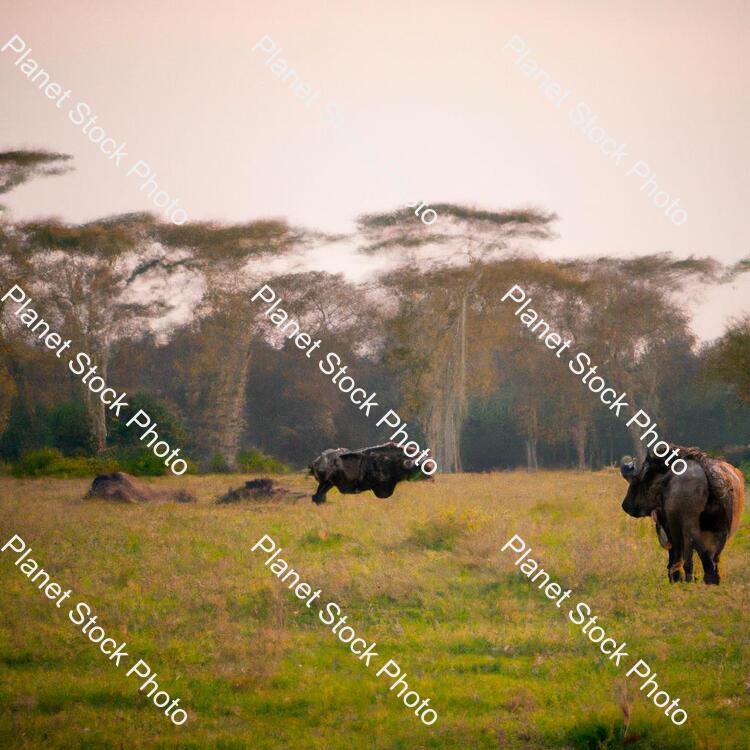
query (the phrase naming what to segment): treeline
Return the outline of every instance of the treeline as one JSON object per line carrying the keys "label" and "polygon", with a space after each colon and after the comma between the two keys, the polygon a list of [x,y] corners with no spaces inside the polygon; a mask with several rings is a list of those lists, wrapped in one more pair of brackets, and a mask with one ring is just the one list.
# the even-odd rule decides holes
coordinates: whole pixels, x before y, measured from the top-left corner
{"label": "treeline", "polygon": [[[322,346],[318,353],[337,352],[357,382],[408,421],[419,443],[429,445],[442,471],[479,471],[520,466],[601,467],[643,446],[602,404],[513,314],[516,307],[500,298],[514,284],[520,284],[552,327],[589,354],[605,380],[657,420],[659,433],[674,442],[699,445],[743,461],[750,438],[750,319],[737,319],[719,341],[700,347],[691,331],[686,294],[697,283],[721,284],[745,270],[746,264],[728,268],[709,258],[676,259],[670,255],[559,261],[542,260],[530,251],[551,236],[556,216],[538,210],[486,211],[448,204],[435,206],[441,221],[426,227],[408,209],[361,217],[354,237],[333,237],[270,220],[234,225],[195,223],[176,227],[144,214],[112,217],[78,226],[50,220],[27,222],[0,221],[0,278],[3,293],[17,283],[33,298],[33,307],[80,350],[88,352],[109,383],[154,416],[166,438],[203,470],[275,470],[283,462],[299,469],[326,447],[357,447],[387,440],[388,432],[360,413],[317,368],[317,356],[308,359],[263,316],[264,305],[250,297],[265,282],[283,298],[283,305]],[[103,404],[19,323],[5,303],[0,320],[0,461],[33,468],[42,458],[74,457],[93,469],[108,461],[140,473],[158,473],[160,463],[138,443],[138,431],[109,416]],[[65,158],[43,152],[0,153],[0,193],[35,177],[60,173]],[[354,283],[327,262],[329,249],[343,242],[356,245],[358,253],[380,254],[388,271],[366,283]],[[299,253],[314,253],[324,271],[292,272]]]}

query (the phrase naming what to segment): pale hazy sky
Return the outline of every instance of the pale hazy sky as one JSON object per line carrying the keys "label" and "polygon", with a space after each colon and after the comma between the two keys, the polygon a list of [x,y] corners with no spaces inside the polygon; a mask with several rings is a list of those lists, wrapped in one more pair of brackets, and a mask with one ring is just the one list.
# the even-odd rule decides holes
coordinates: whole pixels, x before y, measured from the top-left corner
{"label": "pale hazy sky", "polygon": [[[322,230],[347,231],[359,213],[393,208],[413,200],[461,202],[491,208],[533,205],[559,213],[558,239],[537,248],[544,256],[638,254],[669,250],[678,255],[711,255],[727,263],[748,255],[747,230],[750,113],[748,49],[750,2],[707,2],[513,2],[509,0],[334,2],[127,2],[0,0],[0,47],[16,33],[33,49],[29,56],[73,94],[58,110],[14,64],[16,53],[0,53],[0,148],[43,148],[73,154],[77,171],[64,177],[38,181],[17,190],[6,201],[17,218],[51,214],[76,222],[118,212],[155,209],[126,170],[140,158],[152,165],[160,185],[186,209],[191,219],[245,220],[275,216]],[[749,278],[695,301],[695,329],[705,337],[719,334],[726,315],[748,310]],[[127,142],[128,158],[119,169],[68,120],[68,110],[85,100],[109,136]],[[516,56],[503,46],[514,33],[526,41],[532,58],[571,95],[558,109],[515,64]],[[677,227],[639,191],[640,179],[625,172],[639,159],[649,164],[659,184],[689,212],[686,223]],[[583,101],[614,140],[627,144],[622,166],[616,166],[570,122],[569,112]],[[265,34],[281,46],[279,56],[321,95],[309,108],[264,63],[267,54],[251,48]],[[321,116],[329,102],[342,114],[338,130]]]}

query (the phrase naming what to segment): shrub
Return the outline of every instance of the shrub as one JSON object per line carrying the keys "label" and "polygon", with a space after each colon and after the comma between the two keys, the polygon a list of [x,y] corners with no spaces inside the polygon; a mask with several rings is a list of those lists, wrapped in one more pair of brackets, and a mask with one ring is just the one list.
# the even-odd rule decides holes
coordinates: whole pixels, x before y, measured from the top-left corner
{"label": "shrub", "polygon": [[14,476],[40,476],[45,469],[52,463],[63,458],[62,452],[55,448],[42,448],[40,449],[27,451],[22,455],[16,463],[12,472]]}
{"label": "shrub", "polygon": [[[176,415],[171,407],[150,394],[142,392],[137,392],[127,399],[133,413],[142,410],[146,412],[156,424],[155,428],[158,433],[160,440],[165,440],[173,447],[179,446],[184,450],[188,444],[188,433],[180,418]],[[139,439],[144,429],[135,425],[127,426],[126,420],[117,418],[107,412],[108,432],[110,445],[118,447],[143,447]]]}
{"label": "shrub", "polygon": [[89,416],[83,403],[70,402],[59,405],[50,411],[47,419],[49,432],[54,446],[67,456],[74,455],[93,455],[95,451],[95,441]]}
{"label": "shrub", "polygon": [[223,455],[218,452],[214,452],[212,455],[209,468],[211,473],[229,473],[231,470],[229,465]]}
{"label": "shrub", "polygon": [[111,459],[85,458],[87,457],[69,458],[64,457],[59,450],[52,448],[45,448],[26,452],[13,467],[11,472],[14,477],[39,477],[80,478],[92,476],[103,473],[110,473],[119,469],[119,464]]}
{"label": "shrub", "polygon": [[142,450],[129,458],[122,461],[123,470],[135,476],[163,476],[170,470],[164,463],[164,459],[156,456],[152,451]]}
{"label": "shrub", "polygon": [[241,450],[237,457],[237,468],[244,473],[272,473],[281,474],[289,472],[290,468],[281,461],[273,457],[267,455],[256,449]]}
{"label": "shrub", "polygon": [[48,465],[44,471],[36,476],[42,476],[62,478],[84,478],[93,477],[97,475],[111,473],[119,470],[120,468],[117,463],[110,460],[104,459],[85,457],[80,457],[76,458],[64,458],[54,461]]}
{"label": "shrub", "polygon": [[6,429],[0,438],[0,456],[7,461],[14,462],[18,461],[25,453],[33,451],[51,442],[43,409],[30,410],[26,408],[19,398],[12,406]]}
{"label": "shrub", "polygon": [[[132,446],[118,446],[108,449],[99,458],[119,467],[113,470],[120,470],[136,476],[158,476],[171,475],[171,469],[164,464],[164,458],[157,457],[152,451],[142,445]],[[188,467],[186,473],[193,474],[197,473],[196,465],[185,457]]]}

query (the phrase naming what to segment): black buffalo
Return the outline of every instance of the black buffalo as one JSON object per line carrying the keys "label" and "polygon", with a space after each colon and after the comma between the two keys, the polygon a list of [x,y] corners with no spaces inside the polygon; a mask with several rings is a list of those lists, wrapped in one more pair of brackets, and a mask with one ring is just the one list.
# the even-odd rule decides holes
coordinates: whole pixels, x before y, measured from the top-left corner
{"label": "black buffalo", "polygon": [[719,562],[722,551],[728,539],[738,528],[744,504],[744,477],[740,471],[723,460],[711,458],[697,448],[679,447],[679,456],[687,461],[687,470],[681,475],[674,474],[664,461],[650,452],[639,469],[631,458],[622,459],[621,472],[630,485],[621,508],[633,517],[653,516],[660,543],[669,551],[668,574],[670,581],[693,580],[693,550],[697,552],[701,560],[706,584],[720,584]]}
{"label": "black buffalo", "polygon": [[311,475],[315,477],[319,484],[312,500],[317,504],[325,502],[328,490],[335,486],[342,494],[355,494],[371,489],[378,498],[387,498],[392,495],[398,482],[417,476],[422,470],[394,442],[376,446],[353,451],[345,448],[328,449],[315,459],[309,467]]}

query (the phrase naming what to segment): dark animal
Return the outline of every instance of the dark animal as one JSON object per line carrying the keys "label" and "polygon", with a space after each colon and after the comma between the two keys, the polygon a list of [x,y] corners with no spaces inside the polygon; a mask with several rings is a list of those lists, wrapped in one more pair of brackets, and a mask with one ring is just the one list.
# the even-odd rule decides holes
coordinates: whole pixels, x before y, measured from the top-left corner
{"label": "dark animal", "polygon": [[621,472],[630,485],[621,508],[633,517],[653,516],[661,545],[669,550],[668,573],[670,581],[693,580],[693,550],[699,554],[704,572],[704,583],[719,585],[721,576],[719,568],[720,556],[728,539],[737,530],[744,507],[745,485],[743,473],[724,460],[710,457],[699,449],[671,446],[679,449],[679,456],[687,461],[687,470],[681,475],[674,474],[664,461],[650,451],[639,469],[631,458],[622,459]]}
{"label": "dark animal", "polygon": [[320,484],[311,499],[317,504],[325,502],[328,490],[335,486],[342,494],[355,494],[371,489],[378,498],[387,498],[392,495],[398,482],[421,474],[421,469],[394,443],[390,443],[352,451],[345,448],[327,449],[310,464],[310,472]]}

